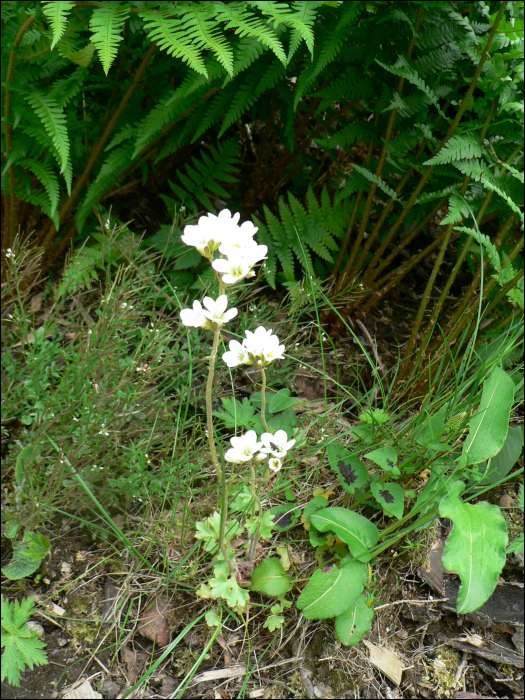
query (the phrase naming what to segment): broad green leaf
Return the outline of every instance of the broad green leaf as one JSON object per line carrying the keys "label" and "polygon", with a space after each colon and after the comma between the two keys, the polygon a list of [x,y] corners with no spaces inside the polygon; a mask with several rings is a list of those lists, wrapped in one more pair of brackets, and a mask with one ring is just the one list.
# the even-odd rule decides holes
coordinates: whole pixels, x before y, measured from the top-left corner
{"label": "broad green leaf", "polygon": [[[220,535],[220,513],[216,512],[201,522],[196,523],[196,531],[195,538],[205,540],[205,550],[209,552],[215,552],[218,548],[218,543]],[[225,539],[226,544],[235,536],[239,534],[243,531],[242,525],[237,522],[228,522],[226,526]]]}
{"label": "broad green leaf", "polygon": [[252,574],[251,590],[263,592],[268,595],[275,596],[283,595],[292,588],[292,577],[285,573],[282,562],[276,558],[271,558],[263,561],[256,567]]}
{"label": "broad green leaf", "polygon": [[488,468],[480,468],[480,472],[482,476],[481,480],[475,484],[475,488],[480,488],[501,481],[511,470],[521,455],[523,448],[523,434],[520,427],[509,427],[507,437],[504,445],[500,452],[492,459]]}
{"label": "broad green leaf", "polygon": [[272,414],[278,412],[283,411],[295,405],[296,401],[295,397],[290,397],[290,389],[282,389],[272,396],[270,403],[269,409]]}
{"label": "broad green leaf", "polygon": [[514,383],[508,374],[499,367],[494,367],[490,376],[484,383],[480,407],[471,420],[469,433],[463,445],[463,453],[466,457],[468,465],[477,464],[493,457],[501,451],[506,440],[509,426],[509,420],[514,394]]}
{"label": "broad green leaf", "polygon": [[439,510],[440,516],[449,518],[453,523],[453,528],[448,538],[442,557],[443,566],[448,570],[456,573],[462,578],[457,600],[457,613],[463,614],[475,611],[485,603],[493,592],[506,560],[505,550],[508,543],[506,523],[498,506],[482,502],[473,505],[460,501],[459,496],[466,486],[463,482],[457,481],[452,486],[448,495],[441,500]]}
{"label": "broad green leaf", "polygon": [[29,576],[39,569],[41,563],[41,559],[35,560],[28,557],[29,549],[27,543],[19,543],[14,545],[13,552],[13,556],[11,561],[7,566],[2,568],[1,570],[4,575],[11,580],[17,580]]}
{"label": "broad green leaf", "polygon": [[368,479],[368,473],[365,466],[348,450],[341,445],[329,445],[327,449],[327,453],[330,465],[333,470],[337,472],[341,484],[348,493],[352,494],[358,489],[363,487],[366,483]]}
{"label": "broad green leaf", "polygon": [[311,522],[320,532],[333,531],[342,541],[347,544],[352,555],[364,561],[369,561],[371,557],[367,551],[378,543],[379,532],[374,524],[358,513],[339,507],[328,507],[313,513],[310,517]]}
{"label": "broad green leaf", "polygon": [[367,410],[359,415],[359,420],[364,423],[368,425],[381,425],[387,423],[389,419],[389,414],[382,409],[371,410]]}
{"label": "broad green leaf", "polygon": [[341,643],[346,646],[350,646],[359,642],[366,633],[370,630],[374,613],[374,606],[368,607],[367,603],[369,600],[368,596],[362,594],[357,599],[349,608],[336,617],[335,622],[335,631],[338,638]]}
{"label": "broad green leaf", "polygon": [[353,604],[362,591],[367,581],[367,565],[347,557],[340,567],[333,565],[328,567],[324,570],[318,570],[314,573],[309,582],[302,592],[296,604],[298,609],[302,610],[305,619],[325,619],[337,616]]}
{"label": "broad green leaf", "polygon": [[393,448],[388,446],[373,451],[363,456],[372,461],[386,471],[395,476],[400,476],[400,471],[395,465],[397,462],[397,451]]}
{"label": "broad green leaf", "polygon": [[402,488],[399,484],[393,483],[387,483],[371,482],[371,490],[378,503],[384,510],[387,515],[395,517],[399,520],[403,516],[404,504],[404,493]]}
{"label": "broad green leaf", "polygon": [[443,427],[447,409],[447,405],[443,405],[437,413],[432,416],[429,416],[416,438],[416,441],[421,445],[425,445],[429,443],[438,443],[443,431]]}
{"label": "broad green leaf", "polygon": [[305,507],[303,511],[303,516],[306,521],[310,522],[312,514],[319,510],[327,507],[328,503],[327,499],[321,496],[316,496],[311,499]]}

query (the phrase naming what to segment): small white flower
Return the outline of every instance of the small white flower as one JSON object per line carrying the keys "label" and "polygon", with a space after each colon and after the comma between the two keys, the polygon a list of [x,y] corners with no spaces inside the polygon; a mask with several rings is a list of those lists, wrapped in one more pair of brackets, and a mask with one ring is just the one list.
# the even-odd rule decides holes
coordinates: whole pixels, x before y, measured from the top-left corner
{"label": "small white flower", "polygon": [[216,301],[209,297],[204,298],[203,303],[206,308],[203,312],[206,318],[214,324],[220,326],[229,321],[238,314],[238,310],[234,308],[227,310],[227,295],[220,295]]}
{"label": "small white flower", "polygon": [[254,364],[248,353],[241,343],[235,340],[231,340],[229,344],[229,351],[225,352],[222,356],[223,361],[231,368],[235,367],[241,364]]}
{"label": "small white flower", "polygon": [[265,460],[268,456],[266,453],[260,452],[255,456],[255,459],[257,462],[261,462]]}
{"label": "small white flower", "polygon": [[216,216],[210,213],[200,218],[197,225],[190,225],[185,227],[184,233],[181,237],[182,241],[188,245],[196,248],[200,254],[212,260],[213,253],[218,249],[222,242],[226,240],[240,227],[236,226],[240,216],[239,212],[232,216],[229,210],[225,209]]}
{"label": "small white flower", "polygon": [[278,458],[284,458],[289,450],[295,445],[295,439],[289,440],[286,431],[282,430],[277,430],[275,434],[267,433],[263,433],[261,436],[261,442],[265,446],[261,448],[261,452],[264,452]]}
{"label": "small white flower", "polygon": [[246,350],[255,357],[262,355],[263,351],[267,344],[272,333],[271,329],[265,329],[262,325],[254,331],[246,330],[246,338],[243,342],[243,345]]}
{"label": "small white flower", "polygon": [[190,327],[202,327],[206,328],[210,326],[209,321],[201,305],[200,301],[196,300],[193,303],[193,309],[185,309],[181,310],[180,315],[181,320],[184,325]]}
{"label": "small white flower", "polygon": [[262,442],[257,441],[257,433],[253,430],[251,430],[239,437],[234,437],[230,439],[232,448],[227,451],[225,455],[225,459],[230,462],[239,463],[251,460],[259,450],[262,444]]}
{"label": "small white flower", "polygon": [[273,458],[270,458],[268,466],[272,471],[277,472],[279,471],[282,465],[282,460],[276,457],[271,457]]}
{"label": "small white flower", "polygon": [[6,258],[13,258],[15,257],[15,253],[13,252],[11,248],[7,248],[5,255]]}

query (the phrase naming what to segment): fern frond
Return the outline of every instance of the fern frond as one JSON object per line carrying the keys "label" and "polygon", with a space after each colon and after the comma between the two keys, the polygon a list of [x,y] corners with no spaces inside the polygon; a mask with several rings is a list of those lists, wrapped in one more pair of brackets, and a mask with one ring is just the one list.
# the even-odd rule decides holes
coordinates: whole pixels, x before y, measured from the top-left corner
{"label": "fern frond", "polygon": [[264,49],[260,42],[256,38],[248,37],[240,40],[234,50],[233,77],[228,76],[225,78],[224,85],[225,85],[255,62],[262,54]]}
{"label": "fern frond", "polygon": [[52,217],[51,214],[51,209],[49,197],[45,190],[36,189],[32,188],[28,185],[23,191],[20,188],[15,186],[15,193],[18,199],[28,202],[37,207],[41,208],[45,215],[51,218],[58,232],[60,226],[59,215],[57,210]]}
{"label": "fern frond", "polygon": [[341,33],[337,33],[328,37],[318,51],[315,52],[312,64],[308,69],[302,71],[297,81],[294,100],[294,110],[296,110],[299,103],[306,91],[308,87],[319,75],[326,67],[330,63],[335,60],[336,57],[342,49],[347,38]]}
{"label": "fern frond", "polygon": [[318,2],[294,2],[292,6],[295,12],[291,12],[288,3],[256,0],[250,4],[259,8],[262,13],[270,18],[275,28],[283,24],[297,31],[305,42],[311,54],[313,55],[314,37],[312,27],[314,23],[316,15],[315,9],[322,3]]}
{"label": "fern frond", "polygon": [[230,45],[223,34],[221,34],[221,30],[214,18],[211,10],[203,4],[199,4],[195,3],[189,12],[183,15],[181,22],[181,26],[186,37],[190,40],[192,44],[202,49],[209,49],[230,76],[233,76],[233,53]]}
{"label": "fern frond", "polygon": [[378,177],[367,169],[355,163],[352,164],[352,169],[356,170],[360,173],[367,179],[371,182],[375,183],[382,191],[395,201],[401,202],[396,192],[391,188],[387,184],[383,179]]}
{"label": "fern frond", "polygon": [[470,215],[470,211],[463,198],[456,191],[449,197],[448,208],[448,212],[445,218],[439,223],[442,225],[446,225],[454,223],[459,223]]}
{"label": "fern frond", "polygon": [[72,99],[79,93],[87,76],[87,72],[78,67],[71,75],[64,79],[56,80],[51,87],[49,93],[50,97],[55,100],[59,108],[63,108],[67,106]]}
{"label": "fern frond", "polygon": [[197,215],[199,208],[199,204],[208,211],[215,212],[215,207],[209,197],[208,192],[225,199],[229,199],[229,194],[220,183],[233,184],[237,182],[238,164],[239,160],[238,153],[239,144],[237,139],[231,139],[210,148],[209,152],[201,150],[198,157],[192,157],[193,167],[186,164],[186,173],[178,170],[176,174],[180,183],[169,181],[170,187],[180,201],[191,211]]}
{"label": "fern frond", "polygon": [[138,13],[144,21],[144,27],[150,40],[158,43],[159,48],[174,56],[183,60],[190,68],[208,78],[206,67],[200,51],[191,41],[185,32],[180,19],[171,19],[169,10],[165,9],[158,10],[145,10]]}
{"label": "fern frond", "polygon": [[44,187],[48,195],[50,203],[50,214],[51,218],[54,218],[58,204],[59,196],[59,189],[58,180],[55,173],[50,165],[40,162],[35,161],[31,159],[21,160],[17,164],[29,170],[34,174]]}
{"label": "fern frond", "polygon": [[[451,121],[440,108],[439,101],[439,96],[425,82],[418,74],[416,70],[408,65],[407,61],[403,56],[399,56],[397,63],[393,66],[388,66],[377,59],[374,60],[386,70],[404,79],[413,84],[423,92],[427,98],[436,108],[441,117],[448,122]],[[441,89],[450,90],[449,86],[441,86]]]}
{"label": "fern frond", "polygon": [[482,153],[481,144],[476,134],[472,133],[469,134],[452,136],[438,154],[424,163],[426,166],[445,163],[452,163],[456,161],[467,159],[473,159],[481,157]]}
{"label": "fern frond", "polygon": [[122,27],[129,15],[130,6],[112,2],[108,2],[94,9],[89,24],[92,35],[91,39],[99,55],[104,71],[107,75],[111,66],[117,55],[118,49],[118,44],[123,40],[122,31]]}
{"label": "fern frond", "polygon": [[454,21],[458,23],[463,28],[474,45],[480,45],[480,40],[477,36],[467,16],[464,16],[452,9],[451,8],[448,12],[449,17]]}
{"label": "fern frond", "polygon": [[481,175],[481,180],[484,186],[485,187],[497,193],[520,218],[523,224],[525,222],[524,215],[522,210],[505,191],[501,185],[494,181],[486,172]]}
{"label": "fern frond", "polygon": [[476,240],[481,245],[485,248],[489,260],[493,268],[499,273],[501,272],[501,263],[497,249],[491,241],[489,237],[481,233],[474,229],[463,226],[458,226],[453,229],[467,234]]}
{"label": "fern frond", "polygon": [[215,19],[221,22],[226,22],[225,29],[234,29],[235,33],[242,37],[252,37],[272,51],[282,63],[286,65],[287,61],[281,42],[275,33],[268,25],[255,15],[247,10],[244,3],[238,2],[224,3],[215,15]]}
{"label": "fern frond", "polygon": [[65,170],[69,155],[69,139],[66,124],[66,118],[64,113],[55,100],[49,95],[44,95],[36,90],[23,96],[29,104],[42,123],[51,139],[61,159],[61,174]]}
{"label": "fern frond", "polygon": [[75,6],[75,2],[65,1],[59,1],[57,2],[45,2],[42,9],[43,13],[49,21],[53,35],[53,40],[51,46],[51,51],[61,38],[66,30],[67,26],[67,21],[68,15],[73,7]]}

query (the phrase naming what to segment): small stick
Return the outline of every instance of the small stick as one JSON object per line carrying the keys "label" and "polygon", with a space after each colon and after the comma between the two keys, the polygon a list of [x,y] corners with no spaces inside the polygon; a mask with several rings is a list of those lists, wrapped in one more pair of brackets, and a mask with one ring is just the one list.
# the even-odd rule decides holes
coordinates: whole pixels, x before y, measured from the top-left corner
{"label": "small stick", "polygon": [[442,598],[444,599],[424,600],[400,600],[389,603],[384,604],[374,608],[375,611],[388,607],[397,605],[405,603],[412,605],[417,605],[432,604],[436,603],[445,602],[449,600],[449,598]]}
{"label": "small stick", "polygon": [[359,320],[355,320],[365,335],[367,339],[369,346],[371,347],[378,366],[379,371],[380,371],[382,376],[385,376],[386,370],[378,354],[376,345],[373,341],[365,325]]}

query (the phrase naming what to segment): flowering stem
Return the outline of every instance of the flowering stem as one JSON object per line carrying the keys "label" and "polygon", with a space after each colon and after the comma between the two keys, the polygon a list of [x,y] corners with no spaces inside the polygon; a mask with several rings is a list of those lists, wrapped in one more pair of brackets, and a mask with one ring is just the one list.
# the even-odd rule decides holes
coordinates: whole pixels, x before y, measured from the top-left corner
{"label": "flowering stem", "polygon": [[213,382],[215,370],[215,364],[218,346],[220,338],[220,331],[219,329],[214,332],[214,336],[212,350],[209,359],[209,370],[206,388],[206,402],[207,424],[207,430],[211,456],[213,465],[220,481],[222,477],[222,473],[220,468],[214,439],[212,413],[212,396]]}
{"label": "flowering stem", "polygon": [[265,415],[266,405],[266,398],[265,394],[266,384],[266,375],[265,371],[263,367],[261,367],[262,386],[261,387],[261,418],[263,426],[266,432],[270,432],[267,424]]}
{"label": "flowering stem", "polygon": [[250,464],[251,477],[250,492],[258,509],[259,522],[252,536],[248,553],[248,561],[252,566],[257,544],[259,539],[262,521],[262,506],[255,487],[255,483],[260,480],[256,478],[253,464],[253,460]]}
{"label": "flowering stem", "polygon": [[219,543],[219,547],[229,568],[231,574],[236,580],[236,568],[228,555],[227,548],[224,542],[228,511],[227,489],[225,467],[220,467],[218,459],[214,436],[212,414],[212,396],[213,382],[215,371],[215,364],[218,346],[220,338],[220,329],[216,329],[214,335],[212,350],[209,359],[210,363],[206,389],[206,400],[207,428],[210,451],[212,462],[222,486],[221,511],[221,521]]}

